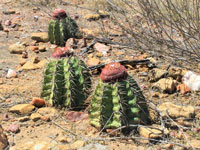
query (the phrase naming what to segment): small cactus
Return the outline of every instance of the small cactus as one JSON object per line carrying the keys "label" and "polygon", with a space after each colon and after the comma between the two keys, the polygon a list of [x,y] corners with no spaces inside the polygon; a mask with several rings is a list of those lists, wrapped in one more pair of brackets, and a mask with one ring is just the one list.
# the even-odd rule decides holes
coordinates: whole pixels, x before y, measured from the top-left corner
{"label": "small cactus", "polygon": [[54,44],[62,46],[64,46],[67,39],[72,38],[76,38],[80,33],[77,25],[75,21],[68,16],[67,16],[66,12],[62,9],[55,9],[57,10],[53,11],[52,18],[49,24],[48,33],[49,38],[51,43]]}
{"label": "small cactus", "polygon": [[61,106],[70,108],[81,107],[84,102],[84,100],[88,97],[89,91],[89,89],[91,85],[90,75],[86,66],[84,62],[79,59],[73,56],[66,59],[53,59],[48,63],[46,68],[44,72],[43,86],[42,88],[41,97],[48,103],[54,106]]}
{"label": "small cactus", "polygon": [[144,124],[148,123],[149,119],[148,114],[148,109],[142,92],[136,82],[132,77],[127,74],[126,68],[119,63],[111,63],[106,65],[102,71],[100,77],[101,78],[97,86],[92,99],[91,104],[90,113],[91,125],[101,129],[102,128],[104,129],[111,128],[115,129],[123,126],[127,126],[131,124],[137,124],[141,123]]}

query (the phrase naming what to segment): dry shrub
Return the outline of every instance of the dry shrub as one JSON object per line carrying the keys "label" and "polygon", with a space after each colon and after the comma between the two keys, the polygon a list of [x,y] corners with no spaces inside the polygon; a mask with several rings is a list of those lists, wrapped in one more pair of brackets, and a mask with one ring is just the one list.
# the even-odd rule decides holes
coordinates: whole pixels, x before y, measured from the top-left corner
{"label": "dry shrub", "polygon": [[[199,32],[200,26],[199,22],[200,10],[200,1],[196,0],[136,0],[104,0],[98,1],[96,0],[92,2],[97,10],[102,9],[109,12],[111,21],[114,25],[121,29],[123,35],[127,37],[123,37],[122,44],[123,45],[147,52],[147,51],[153,55],[166,57],[169,61],[175,62],[179,61],[180,63],[185,62],[189,63],[194,62],[199,62],[200,58]],[[104,27],[108,27],[108,23],[104,23]]]}

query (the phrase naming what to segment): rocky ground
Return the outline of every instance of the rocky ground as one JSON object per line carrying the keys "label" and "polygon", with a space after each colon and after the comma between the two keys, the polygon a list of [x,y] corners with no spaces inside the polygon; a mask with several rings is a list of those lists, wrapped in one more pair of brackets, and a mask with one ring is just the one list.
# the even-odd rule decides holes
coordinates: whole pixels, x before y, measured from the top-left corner
{"label": "rocky ground", "polygon": [[[181,79],[188,70],[186,67],[180,67],[172,66],[168,69],[169,63],[163,61],[159,58],[153,57],[146,53],[140,53],[137,51],[119,47],[115,45],[103,43],[96,43],[90,52],[83,55],[82,59],[90,66],[110,62],[114,60],[136,60],[149,59],[151,63],[158,67],[153,67],[146,64],[140,65],[126,65],[129,73],[133,76],[140,86],[146,97],[150,109],[152,121],[152,125],[138,127],[136,133],[129,136],[114,132],[108,131],[101,133],[89,124],[89,119],[88,114],[89,106],[83,111],[79,112],[51,107],[40,107],[36,104],[30,102],[36,97],[40,97],[42,82],[42,73],[46,63],[50,57],[56,46],[48,42],[47,30],[48,30],[49,15],[55,6],[47,8],[41,4],[37,5],[37,1],[34,5],[26,1],[17,1],[1,0],[0,7],[1,23],[3,27],[0,32],[0,49],[1,53],[0,58],[0,149],[21,150],[45,150],[50,149],[54,150],[77,149],[83,150],[92,149],[104,150],[111,149],[139,149],[200,149],[200,124],[199,126],[200,112],[199,108],[200,102],[199,92],[192,91],[183,84]],[[89,37],[101,35],[102,31],[96,20],[109,21],[109,18],[102,17],[84,8],[90,8],[89,3],[82,1],[74,0],[69,2],[80,7],[69,5],[56,6],[65,9],[72,18],[74,18],[84,33],[85,38],[78,40],[78,44],[74,45],[73,40],[67,41],[68,46],[72,46],[76,54],[79,53],[85,49],[94,39]],[[93,86],[96,86],[100,73],[96,70],[91,72],[92,76]],[[199,66],[188,66],[193,70],[199,71]],[[115,34],[118,34],[115,29]]]}

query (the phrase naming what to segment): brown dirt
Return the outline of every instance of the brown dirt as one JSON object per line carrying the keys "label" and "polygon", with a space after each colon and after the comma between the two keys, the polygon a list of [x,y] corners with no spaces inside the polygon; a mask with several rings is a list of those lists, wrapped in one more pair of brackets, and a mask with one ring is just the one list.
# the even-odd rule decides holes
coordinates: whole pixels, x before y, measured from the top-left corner
{"label": "brown dirt", "polygon": [[[55,125],[52,121],[47,122],[40,120],[36,122],[28,121],[22,123],[17,121],[18,118],[27,115],[19,115],[8,112],[10,107],[20,103],[30,103],[32,98],[40,96],[42,81],[42,74],[43,68],[34,70],[20,72],[17,78],[8,79],[5,77],[8,69],[9,68],[16,70],[22,60],[21,55],[10,54],[8,50],[9,45],[19,42],[26,42],[29,44],[32,42],[30,38],[30,32],[47,31],[48,23],[50,19],[46,12],[50,13],[53,8],[49,9],[41,5],[39,10],[34,13],[33,8],[37,7],[30,4],[30,2],[25,0],[15,1],[1,0],[0,7],[0,12],[2,23],[9,19],[14,23],[20,24],[19,28],[14,28],[8,27],[9,30],[8,37],[6,32],[0,31],[0,49],[1,53],[0,58],[0,122],[4,129],[8,128],[10,124],[15,123],[20,124],[20,132],[15,134],[7,133],[10,145],[14,149],[19,150],[17,149],[23,150],[23,144],[32,141],[44,141],[50,143],[54,141],[58,142],[58,137],[64,135],[72,138],[72,142],[66,145],[69,145],[83,136],[95,138],[98,134],[98,131],[89,125],[89,119],[81,121],[75,123],[71,123],[65,119],[63,119],[64,110],[57,109],[59,113],[52,119],[59,125],[73,132],[78,136],[74,136]],[[110,149],[148,149],[156,149],[157,145],[151,144],[144,144],[131,140],[127,140],[97,141],[90,139],[87,143],[100,143],[104,145],[108,145]],[[60,7],[66,9],[68,13],[71,17],[78,15],[79,19],[76,20],[82,29],[84,28],[92,30],[95,32],[100,32],[101,30],[97,22],[94,21],[90,22],[84,19],[83,15],[90,13],[88,9],[78,8],[70,5],[62,6]],[[194,106],[198,106],[199,100],[199,95],[188,94],[185,96],[181,96],[180,93],[176,93],[163,98],[153,98],[155,103],[161,103],[165,101],[171,101],[180,104],[190,104]],[[133,68],[128,69],[130,74],[133,74],[141,85],[148,86],[144,91],[146,96],[151,99],[152,92],[150,89],[151,85],[147,81],[147,76],[142,76],[139,74],[148,72],[148,67],[141,67],[137,69]],[[113,48],[110,56],[104,57],[98,57],[101,62],[110,59],[110,60],[119,59],[131,59],[131,56],[140,54],[136,51],[129,52],[126,48],[123,55],[117,55],[120,50],[116,48]],[[50,43],[41,43],[39,44],[44,45],[49,49],[45,52],[41,52],[37,54],[28,50],[29,56],[28,60],[34,56],[38,56],[40,60],[50,57],[53,50]],[[74,4],[79,4],[80,7],[89,8],[87,2],[75,0],[67,0]],[[2,12],[10,9],[15,10],[15,14],[6,15]],[[10,119],[7,121],[3,121],[2,116],[7,113]],[[195,140],[200,138],[199,134],[191,135]],[[38,16],[40,19],[36,22],[34,21],[34,16]],[[97,81],[97,75],[93,75],[93,81]],[[97,52],[89,55],[97,56]],[[194,121],[194,127],[200,127],[196,125]]]}

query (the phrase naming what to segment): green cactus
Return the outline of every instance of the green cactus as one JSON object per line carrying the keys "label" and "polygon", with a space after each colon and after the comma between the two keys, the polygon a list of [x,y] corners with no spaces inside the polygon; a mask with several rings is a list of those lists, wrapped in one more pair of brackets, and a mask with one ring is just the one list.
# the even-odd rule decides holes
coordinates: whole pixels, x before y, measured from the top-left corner
{"label": "green cactus", "polygon": [[79,36],[78,34],[80,34],[79,29],[75,21],[68,16],[67,16],[65,11],[61,9],[57,9],[53,12],[52,19],[50,21],[48,29],[48,35],[51,43],[54,44],[62,46],[64,46],[66,41],[70,38],[75,38]]}
{"label": "green cactus", "polygon": [[[91,104],[90,113],[91,125],[92,125],[98,128],[111,128],[115,129],[123,126],[127,126],[135,124],[147,124],[149,121],[149,114],[147,106],[145,102],[145,98],[142,93],[142,92],[136,82],[132,77],[128,75],[124,79],[124,74],[122,75],[121,73],[121,77],[123,76],[123,79],[113,81],[105,83],[102,77],[97,86],[92,99]],[[109,73],[113,76],[115,74]]]}
{"label": "green cactus", "polygon": [[73,57],[71,57],[67,59],[53,59],[48,63],[46,68],[44,72],[43,86],[42,88],[41,97],[48,103],[54,106],[61,106],[70,108],[81,107],[83,104],[85,99],[88,97],[89,91],[91,84],[90,75],[86,66],[84,62],[79,59],[72,56]]}

